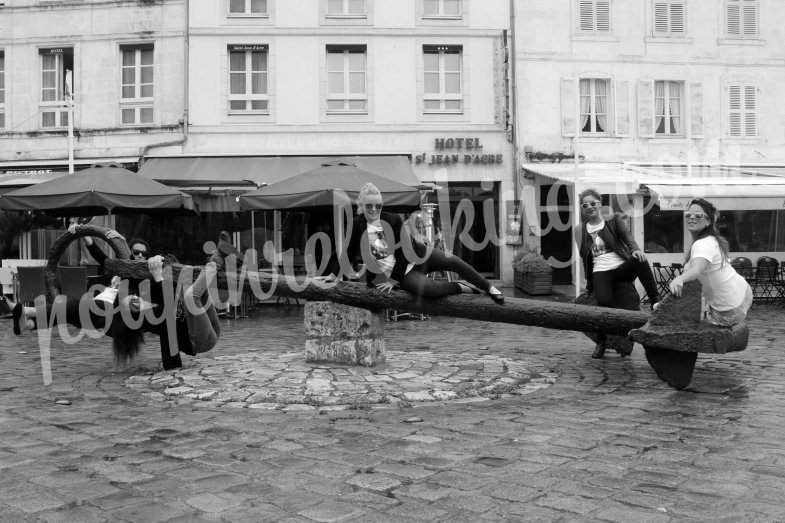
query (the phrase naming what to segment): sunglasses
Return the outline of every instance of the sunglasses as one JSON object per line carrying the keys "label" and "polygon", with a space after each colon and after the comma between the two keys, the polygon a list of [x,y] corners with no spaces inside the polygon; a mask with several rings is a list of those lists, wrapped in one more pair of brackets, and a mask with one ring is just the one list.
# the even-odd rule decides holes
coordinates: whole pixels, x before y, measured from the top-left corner
{"label": "sunglasses", "polygon": [[138,256],[142,256],[146,257],[147,255],[147,251],[135,249],[132,250],[133,255]]}
{"label": "sunglasses", "polygon": [[591,208],[597,207],[601,205],[601,202],[597,201],[590,201],[581,204],[581,208],[585,210]]}
{"label": "sunglasses", "polygon": [[705,216],[707,216],[703,213],[701,212],[697,212],[693,213],[691,212],[687,212],[683,214],[686,219],[696,218],[694,219],[701,219]]}
{"label": "sunglasses", "polygon": [[378,204],[372,203],[367,203],[365,204],[364,205],[364,209],[368,211],[375,210],[381,210],[383,206],[383,204],[379,203]]}

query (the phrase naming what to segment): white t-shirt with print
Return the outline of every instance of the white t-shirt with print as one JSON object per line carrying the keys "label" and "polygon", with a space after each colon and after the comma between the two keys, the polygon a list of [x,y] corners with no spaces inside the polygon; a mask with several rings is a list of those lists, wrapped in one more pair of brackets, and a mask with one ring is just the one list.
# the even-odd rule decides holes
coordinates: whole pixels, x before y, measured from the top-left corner
{"label": "white t-shirt with print", "polygon": [[376,226],[368,222],[367,229],[368,238],[371,253],[376,260],[377,264],[388,279],[395,264],[395,258],[388,246],[382,226]]}
{"label": "white t-shirt with print", "polygon": [[604,219],[600,224],[594,225],[590,223],[586,223],[587,231],[593,241],[591,252],[594,259],[593,264],[593,272],[598,272],[614,270],[620,266],[625,262],[624,258],[614,251],[607,250],[604,240],[598,234],[605,226]]}
{"label": "white t-shirt with print", "polygon": [[690,251],[690,261],[685,268],[689,267],[692,260],[699,258],[706,259],[709,263],[707,270],[701,273],[698,278],[702,286],[703,297],[710,306],[719,311],[733,310],[743,303],[749,285],[743,277],[737,273],[728,260],[723,260],[722,255],[716,237],[708,236],[695,241],[692,245]]}

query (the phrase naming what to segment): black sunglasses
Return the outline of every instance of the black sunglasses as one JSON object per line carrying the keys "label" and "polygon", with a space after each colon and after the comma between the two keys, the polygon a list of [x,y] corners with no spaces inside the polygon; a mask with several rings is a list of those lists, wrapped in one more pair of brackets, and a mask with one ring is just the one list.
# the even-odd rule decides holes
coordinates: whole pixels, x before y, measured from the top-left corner
{"label": "black sunglasses", "polygon": [[147,256],[147,251],[135,249],[132,250],[133,255],[138,256]]}
{"label": "black sunglasses", "polygon": [[379,203],[366,203],[365,205],[364,203],[364,208],[369,211],[374,210],[381,210],[383,206],[383,204]]}

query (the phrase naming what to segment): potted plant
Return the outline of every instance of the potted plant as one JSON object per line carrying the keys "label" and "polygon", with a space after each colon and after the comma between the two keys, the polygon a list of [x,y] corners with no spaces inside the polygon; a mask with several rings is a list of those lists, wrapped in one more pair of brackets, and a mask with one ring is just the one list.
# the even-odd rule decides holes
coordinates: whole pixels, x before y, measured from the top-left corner
{"label": "potted plant", "polygon": [[552,268],[541,254],[534,252],[519,251],[513,258],[514,280],[514,286],[531,295],[551,294],[552,290]]}

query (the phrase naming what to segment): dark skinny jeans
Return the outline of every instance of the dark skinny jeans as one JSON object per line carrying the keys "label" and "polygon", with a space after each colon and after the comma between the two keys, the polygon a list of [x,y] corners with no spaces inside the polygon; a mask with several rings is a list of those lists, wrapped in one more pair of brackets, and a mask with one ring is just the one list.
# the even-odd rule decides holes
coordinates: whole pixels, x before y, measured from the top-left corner
{"label": "dark skinny jeans", "polygon": [[592,277],[593,284],[598,306],[616,308],[616,300],[614,292],[614,286],[615,282],[630,282],[639,279],[647,294],[651,303],[656,303],[660,300],[651,268],[647,261],[640,261],[632,257],[623,264],[614,270],[608,271],[593,272]]}
{"label": "dark skinny jeans", "polygon": [[458,294],[462,292],[458,283],[443,280],[437,281],[428,278],[427,273],[439,271],[448,271],[455,272],[468,282],[486,292],[492,287],[491,283],[468,264],[456,255],[447,256],[442,250],[434,249],[426,260],[420,264],[416,264],[403,278],[400,284],[402,288],[418,296],[430,298],[436,298],[451,294]]}

